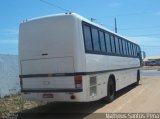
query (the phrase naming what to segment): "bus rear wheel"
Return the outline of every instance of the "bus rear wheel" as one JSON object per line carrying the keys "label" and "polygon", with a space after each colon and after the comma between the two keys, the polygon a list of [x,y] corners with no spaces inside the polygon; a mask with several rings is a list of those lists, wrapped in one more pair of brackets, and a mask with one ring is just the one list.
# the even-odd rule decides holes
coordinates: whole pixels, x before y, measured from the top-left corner
{"label": "bus rear wheel", "polygon": [[137,78],[136,85],[139,85],[140,77],[140,71],[138,69],[137,74]]}
{"label": "bus rear wheel", "polygon": [[115,92],[115,86],[114,79],[110,78],[108,82],[107,91],[107,97],[104,98],[104,101],[108,103],[112,102],[115,98],[115,94],[116,90]]}

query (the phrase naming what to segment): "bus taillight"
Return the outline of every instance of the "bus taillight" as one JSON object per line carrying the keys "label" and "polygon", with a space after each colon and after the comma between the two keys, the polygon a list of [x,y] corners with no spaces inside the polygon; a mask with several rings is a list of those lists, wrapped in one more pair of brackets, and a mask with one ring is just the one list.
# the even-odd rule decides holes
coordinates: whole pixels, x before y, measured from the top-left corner
{"label": "bus taillight", "polygon": [[79,75],[74,77],[75,83],[75,87],[78,88],[82,88],[82,77],[83,76]]}

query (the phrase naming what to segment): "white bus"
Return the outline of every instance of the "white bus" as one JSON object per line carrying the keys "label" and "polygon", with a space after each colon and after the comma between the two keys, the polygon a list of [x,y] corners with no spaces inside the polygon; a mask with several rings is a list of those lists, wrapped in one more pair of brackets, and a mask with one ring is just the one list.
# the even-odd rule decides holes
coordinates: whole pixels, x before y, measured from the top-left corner
{"label": "white bus", "polygon": [[140,47],[136,44],[117,34],[77,14],[73,13],[66,13],[64,14],[52,15],[39,18],[32,19],[20,24],[19,39],[19,48],[20,70],[20,75],[21,91],[25,99],[31,100],[35,100],[51,102],[53,101],[60,102],[87,102],[94,101],[102,99],[105,101],[109,102],[113,101],[115,96],[115,92],[129,85],[134,83],[138,83],[140,79],[140,72],[141,62]]}

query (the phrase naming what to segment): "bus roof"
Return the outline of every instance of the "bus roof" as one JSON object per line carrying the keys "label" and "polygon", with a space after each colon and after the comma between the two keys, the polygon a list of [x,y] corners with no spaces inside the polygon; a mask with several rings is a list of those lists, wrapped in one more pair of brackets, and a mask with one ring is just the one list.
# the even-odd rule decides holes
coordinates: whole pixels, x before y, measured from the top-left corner
{"label": "bus roof", "polygon": [[28,22],[30,22],[42,19],[53,17],[63,16],[70,15],[75,17],[81,20],[82,21],[83,21],[90,24],[99,28],[107,31],[110,32],[110,33],[120,37],[126,40],[133,43],[134,44],[139,46],[139,45],[127,39],[129,38],[126,38],[126,37],[112,31],[103,26],[91,21],[91,20],[88,19],[76,13],[62,13],[58,14],[54,14],[43,16],[30,19],[24,21],[23,23]]}

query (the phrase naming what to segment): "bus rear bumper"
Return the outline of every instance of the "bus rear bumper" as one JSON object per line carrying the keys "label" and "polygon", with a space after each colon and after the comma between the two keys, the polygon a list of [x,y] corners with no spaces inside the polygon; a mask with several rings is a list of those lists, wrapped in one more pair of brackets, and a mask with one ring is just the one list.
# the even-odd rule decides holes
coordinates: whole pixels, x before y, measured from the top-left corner
{"label": "bus rear bumper", "polygon": [[22,94],[24,99],[34,101],[50,102],[89,102],[85,99],[87,99],[85,94],[83,93],[85,92],[23,92]]}

